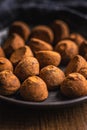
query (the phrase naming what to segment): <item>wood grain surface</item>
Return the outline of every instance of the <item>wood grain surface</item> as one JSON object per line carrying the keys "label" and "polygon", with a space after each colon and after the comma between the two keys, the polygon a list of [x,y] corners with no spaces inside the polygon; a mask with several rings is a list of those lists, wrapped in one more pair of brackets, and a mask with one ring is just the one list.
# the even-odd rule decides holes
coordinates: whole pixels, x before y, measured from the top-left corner
{"label": "wood grain surface", "polygon": [[0,103],[0,130],[87,130],[87,103],[85,103],[75,106],[69,108],[57,109],[52,110],[54,109],[49,110],[49,108],[44,110],[38,110],[34,109],[32,110],[28,108],[24,108],[15,106],[7,105],[9,104],[4,104]]}

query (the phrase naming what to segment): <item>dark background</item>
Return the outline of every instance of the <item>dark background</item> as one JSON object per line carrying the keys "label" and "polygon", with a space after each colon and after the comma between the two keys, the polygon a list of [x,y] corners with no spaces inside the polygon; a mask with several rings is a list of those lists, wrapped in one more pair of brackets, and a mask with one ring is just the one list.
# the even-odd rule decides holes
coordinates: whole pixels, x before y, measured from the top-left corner
{"label": "dark background", "polygon": [[[66,6],[70,7],[71,9],[71,7],[74,8],[79,8],[79,12],[81,10],[83,12],[87,13],[86,9],[87,5],[87,0],[0,0],[0,11],[9,11],[14,10],[19,8],[23,8],[26,9],[24,8],[38,7],[39,6],[41,8],[48,7],[48,9],[55,8],[56,10],[57,7]],[[84,8],[85,11],[83,11]]]}
{"label": "dark background", "polygon": [[31,8],[37,8],[45,10],[45,9],[49,10],[53,11],[51,10],[56,10],[60,9],[64,7],[67,7],[76,11],[82,14],[83,16],[84,14],[86,18],[87,16],[87,0],[0,0],[0,28],[2,28],[8,25],[8,23],[9,23],[14,20],[18,17],[19,17],[21,11],[23,11],[27,10]]}

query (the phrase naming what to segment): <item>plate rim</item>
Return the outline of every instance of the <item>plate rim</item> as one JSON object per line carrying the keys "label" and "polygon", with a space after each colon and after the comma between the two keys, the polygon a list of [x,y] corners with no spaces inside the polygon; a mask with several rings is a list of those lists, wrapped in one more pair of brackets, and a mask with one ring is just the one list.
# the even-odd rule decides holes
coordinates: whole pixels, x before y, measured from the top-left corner
{"label": "plate rim", "polygon": [[35,106],[36,108],[36,106],[47,107],[54,107],[52,106],[56,107],[55,106],[59,107],[73,105],[77,103],[80,103],[84,101],[84,103],[87,99],[87,96],[80,97],[73,99],[71,99],[63,101],[47,102],[38,102],[26,101],[12,98],[1,95],[0,94],[0,99],[2,99],[4,101],[15,104],[29,106],[33,106],[31,107]]}

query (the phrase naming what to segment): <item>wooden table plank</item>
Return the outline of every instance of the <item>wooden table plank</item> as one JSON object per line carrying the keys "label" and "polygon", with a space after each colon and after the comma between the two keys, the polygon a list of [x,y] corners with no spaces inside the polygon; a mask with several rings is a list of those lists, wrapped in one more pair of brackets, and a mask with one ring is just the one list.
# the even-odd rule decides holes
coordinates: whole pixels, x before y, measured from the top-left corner
{"label": "wooden table plank", "polygon": [[27,109],[23,109],[20,107],[14,107],[0,104],[0,130],[87,130],[87,103],[83,103],[83,104],[69,108],[65,108],[60,110],[59,109],[53,110],[38,110],[38,111],[34,109],[34,110]]}

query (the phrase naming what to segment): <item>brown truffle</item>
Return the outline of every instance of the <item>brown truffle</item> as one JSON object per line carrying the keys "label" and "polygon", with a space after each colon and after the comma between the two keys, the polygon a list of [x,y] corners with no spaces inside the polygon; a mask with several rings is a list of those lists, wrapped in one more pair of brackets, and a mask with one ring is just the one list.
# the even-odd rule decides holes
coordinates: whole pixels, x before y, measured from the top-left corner
{"label": "brown truffle", "polygon": [[81,56],[80,55],[76,55],[69,63],[65,70],[65,74],[67,75],[74,72],[77,72],[87,64],[85,59]]}
{"label": "brown truffle", "polygon": [[61,40],[65,38],[69,37],[69,27],[68,26],[64,21],[60,20],[55,20],[51,25],[51,27],[54,33],[54,42],[55,44]]}
{"label": "brown truffle", "polygon": [[52,43],[54,38],[53,32],[52,32],[51,28],[47,27],[49,26],[44,25],[40,25],[35,27],[32,29],[31,35],[30,33],[30,38],[37,38],[41,40],[45,41],[49,43]]}
{"label": "brown truffle", "polygon": [[9,33],[9,34],[16,33],[20,35],[25,41],[28,40],[29,34],[30,34],[30,30],[29,26],[25,23],[21,21],[16,21],[10,26]]}
{"label": "brown truffle", "polygon": [[85,78],[85,77],[78,73],[72,73],[68,75],[62,83],[60,89],[62,93],[63,94],[68,97],[71,98],[78,97],[82,96],[87,95],[87,82]]}
{"label": "brown truffle", "polygon": [[10,71],[8,70],[3,70],[5,71],[0,72],[0,94],[3,95],[10,95],[15,93],[20,87],[20,82],[16,76]]}
{"label": "brown truffle", "polygon": [[18,49],[13,52],[10,58],[10,61],[14,64],[12,65],[16,66],[20,60],[27,56],[28,57],[33,56],[33,54],[31,50],[28,46],[23,46],[25,47],[22,47]]}
{"label": "brown truffle", "polygon": [[59,52],[62,58],[62,64],[67,64],[74,56],[78,54],[78,47],[77,46],[73,41],[69,40],[62,40],[58,43],[57,44],[55,47],[55,51]]}
{"label": "brown truffle", "polygon": [[47,66],[41,69],[40,74],[39,76],[44,80],[47,85],[48,89],[50,90],[56,88],[58,88],[60,84],[61,84],[65,77],[64,72],[58,68],[52,65],[48,65],[50,66]]}
{"label": "brown truffle", "polygon": [[81,35],[78,33],[71,33],[70,35],[70,39],[72,39],[79,47],[83,42],[84,40],[85,42],[85,38]]}
{"label": "brown truffle", "polygon": [[21,88],[20,89],[20,93],[22,97],[26,100],[33,101],[39,101],[37,102],[45,100],[48,96],[48,92],[47,87],[45,83],[42,79],[37,76],[30,76],[32,77],[28,77],[22,84]]}
{"label": "brown truffle", "polygon": [[17,65],[15,69],[15,72],[14,72],[18,78],[22,81],[23,81],[29,77],[30,76],[38,75],[39,73],[39,63],[36,58],[32,57],[24,57]]}
{"label": "brown truffle", "polygon": [[0,48],[0,57],[5,57],[5,54],[1,46]]}
{"label": "brown truffle", "polygon": [[13,71],[13,67],[11,62],[6,58],[2,57],[0,57],[0,72],[4,70],[8,70]]}
{"label": "brown truffle", "polygon": [[60,64],[61,58],[60,54],[56,52],[50,51],[40,51],[36,53],[36,57],[38,60],[40,64],[41,69],[42,68],[48,65],[52,65],[57,66]]}
{"label": "brown truffle", "polygon": [[34,38],[30,39],[30,40],[28,44],[34,53],[38,51],[47,50],[53,50],[52,46],[46,42],[35,38]]}
{"label": "brown truffle", "polygon": [[81,74],[87,79],[87,62],[86,65],[77,72]]}
{"label": "brown truffle", "polygon": [[87,41],[84,41],[81,45],[79,49],[79,54],[82,55],[87,61]]}
{"label": "brown truffle", "polygon": [[25,44],[23,39],[18,35],[14,33],[13,35],[12,33],[11,37],[10,35],[3,45],[3,48],[5,52],[7,57],[11,57],[9,56],[17,49],[24,46]]}

